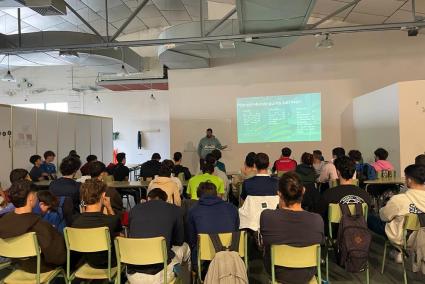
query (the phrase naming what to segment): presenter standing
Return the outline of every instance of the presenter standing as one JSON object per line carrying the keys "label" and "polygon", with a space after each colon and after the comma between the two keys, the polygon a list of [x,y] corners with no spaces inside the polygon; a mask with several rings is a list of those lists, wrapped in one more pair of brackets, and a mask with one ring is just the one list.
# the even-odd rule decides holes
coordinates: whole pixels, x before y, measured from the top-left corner
{"label": "presenter standing", "polygon": [[220,142],[213,134],[213,130],[209,127],[206,131],[206,136],[202,138],[199,142],[197,151],[200,158],[200,163],[201,169],[202,171],[202,166],[204,162],[204,160],[207,154],[211,153],[214,149],[222,150],[227,148],[227,145],[222,146]]}

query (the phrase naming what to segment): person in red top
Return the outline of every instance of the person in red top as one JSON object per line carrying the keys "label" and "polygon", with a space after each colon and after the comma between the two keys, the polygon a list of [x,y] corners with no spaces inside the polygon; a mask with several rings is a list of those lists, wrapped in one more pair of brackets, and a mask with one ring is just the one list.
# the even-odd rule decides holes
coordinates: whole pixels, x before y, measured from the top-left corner
{"label": "person in red top", "polygon": [[292,152],[290,148],[286,147],[282,149],[282,154],[279,160],[276,160],[273,165],[272,170],[273,173],[278,172],[284,172],[293,171],[295,170],[297,166],[297,162],[294,160],[290,158]]}

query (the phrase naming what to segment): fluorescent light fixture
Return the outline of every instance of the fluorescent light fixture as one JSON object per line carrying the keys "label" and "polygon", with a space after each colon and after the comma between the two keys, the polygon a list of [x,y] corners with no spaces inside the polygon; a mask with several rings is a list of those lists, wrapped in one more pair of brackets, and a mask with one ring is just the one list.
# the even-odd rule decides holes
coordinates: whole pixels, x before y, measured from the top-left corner
{"label": "fluorescent light fixture", "polygon": [[235,47],[235,42],[230,40],[226,40],[224,41],[220,41],[219,43],[220,49],[234,49]]}

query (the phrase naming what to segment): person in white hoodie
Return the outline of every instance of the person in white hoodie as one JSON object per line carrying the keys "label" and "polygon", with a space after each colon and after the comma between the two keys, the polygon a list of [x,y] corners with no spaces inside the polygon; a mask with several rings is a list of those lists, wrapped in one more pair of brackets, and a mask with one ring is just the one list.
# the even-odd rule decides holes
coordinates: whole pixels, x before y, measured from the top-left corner
{"label": "person in white hoodie", "polygon": [[[382,229],[385,224],[385,234],[392,243],[399,245],[403,243],[402,237],[403,233],[404,216],[407,214],[412,213],[418,214],[419,213],[425,212],[425,166],[421,165],[410,165],[404,169],[406,181],[407,191],[393,196],[384,207],[381,208],[379,212],[379,216],[381,220],[377,220],[377,216],[369,215],[368,222],[369,228],[373,231],[379,234],[382,234]],[[400,255],[395,259],[400,259],[401,255]],[[381,224],[378,222],[382,220]]]}

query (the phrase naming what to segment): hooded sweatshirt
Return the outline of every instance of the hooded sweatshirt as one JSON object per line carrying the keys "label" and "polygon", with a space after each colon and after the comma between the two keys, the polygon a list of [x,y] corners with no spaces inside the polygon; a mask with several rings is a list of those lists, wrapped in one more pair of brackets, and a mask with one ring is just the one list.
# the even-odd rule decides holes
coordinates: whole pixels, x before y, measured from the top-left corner
{"label": "hooded sweatshirt", "polygon": [[372,164],[372,165],[377,172],[379,172],[383,170],[387,170],[391,171],[394,170],[392,163],[386,160],[379,160]]}
{"label": "hooded sweatshirt", "polygon": [[[56,231],[53,226],[39,216],[32,213],[18,214],[11,212],[0,218],[0,238],[5,239],[19,236],[29,232],[35,232],[42,253],[41,258],[41,272],[46,272],[56,267],[64,264],[66,260],[66,250],[63,236]],[[36,257],[34,257],[16,260],[20,264],[20,268],[27,272],[36,273]]]}
{"label": "hooded sweatshirt", "polygon": [[159,188],[166,192],[167,194],[167,202],[179,206],[181,206],[181,200],[180,195],[179,188],[176,182],[172,179],[169,177],[161,177],[157,176],[154,180],[152,180],[148,187],[148,192],[155,188]]}
{"label": "hooded sweatshirt", "polygon": [[425,212],[425,190],[409,189],[404,193],[398,194],[393,196],[388,202],[385,207],[381,208],[379,212],[380,213],[380,217],[383,221],[387,222],[385,229],[386,234],[390,241],[401,246],[402,242],[402,237],[404,221],[404,215],[410,213],[414,213],[416,214]]}
{"label": "hooded sweatshirt", "polygon": [[301,164],[299,165],[298,165],[295,171],[300,177],[302,181],[304,184],[309,183],[314,183],[316,180],[316,173],[315,169],[311,166],[305,164]]}

